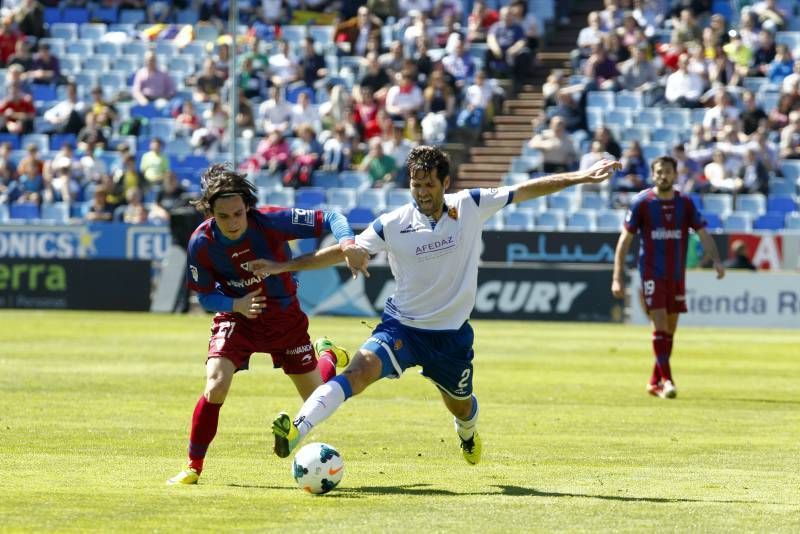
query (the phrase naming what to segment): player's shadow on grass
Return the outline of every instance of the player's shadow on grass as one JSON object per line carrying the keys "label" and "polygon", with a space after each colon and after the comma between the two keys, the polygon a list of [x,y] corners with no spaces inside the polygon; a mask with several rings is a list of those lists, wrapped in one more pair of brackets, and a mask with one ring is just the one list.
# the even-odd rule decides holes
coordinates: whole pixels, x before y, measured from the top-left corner
{"label": "player's shadow on grass", "polygon": [[502,495],[517,496],[558,497],[584,498],[628,502],[667,503],[677,502],[696,503],[748,504],[785,504],[783,503],[766,503],[759,501],[735,500],[698,499],[682,498],[672,498],[642,497],[614,495],[590,494],[540,491],[533,488],[528,488],[516,486],[511,486],[500,485],[492,486],[502,490]]}
{"label": "player's shadow on grass", "polygon": [[800,400],[776,399],[764,399],[742,398],[718,398],[710,397],[704,400],[715,401],[733,402],[754,403],[784,404],[800,405]]}

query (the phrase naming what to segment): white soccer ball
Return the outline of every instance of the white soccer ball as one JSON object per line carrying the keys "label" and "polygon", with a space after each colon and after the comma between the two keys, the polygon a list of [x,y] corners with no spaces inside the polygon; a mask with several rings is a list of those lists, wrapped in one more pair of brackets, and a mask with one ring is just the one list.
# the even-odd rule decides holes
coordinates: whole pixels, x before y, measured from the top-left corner
{"label": "white soccer ball", "polygon": [[344,467],[343,460],[339,452],[333,447],[324,443],[311,443],[302,447],[295,455],[292,468],[294,478],[300,488],[312,494],[323,494],[329,492],[339,484],[344,474]]}

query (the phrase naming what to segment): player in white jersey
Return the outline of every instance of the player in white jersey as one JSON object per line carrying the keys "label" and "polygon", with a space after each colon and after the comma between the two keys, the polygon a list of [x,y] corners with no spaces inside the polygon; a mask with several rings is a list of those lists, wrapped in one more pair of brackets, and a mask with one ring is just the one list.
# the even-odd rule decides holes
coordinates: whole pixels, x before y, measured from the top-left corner
{"label": "player in white jersey", "polygon": [[[384,377],[398,378],[406,368],[419,365],[422,373],[438,387],[447,408],[453,414],[464,457],[471,464],[479,463],[482,444],[476,430],[478,403],[472,391],[473,371],[473,332],[468,320],[475,301],[482,226],[495,213],[510,203],[521,202],[581,183],[598,183],[607,179],[620,166],[616,161],[602,160],[586,171],[553,175],[502,188],[464,190],[451,195],[444,193],[450,185],[449,163],[446,155],[437,147],[421,146],[410,151],[407,163],[413,202],[380,216],[356,238],[356,244],[372,254],[386,250],[397,289],[387,301],[381,322],[357,352],[344,372],[315,390],[293,421],[283,412],[274,420],[275,454],[286,458],[309,431],[328,417],[350,396],[360,393],[370,384]],[[314,269],[332,265],[343,260],[339,247],[332,247],[280,264],[263,260],[251,261],[250,268],[261,276],[287,271]],[[318,352],[342,350],[324,338],[316,342]],[[366,264],[359,269],[366,273]]]}

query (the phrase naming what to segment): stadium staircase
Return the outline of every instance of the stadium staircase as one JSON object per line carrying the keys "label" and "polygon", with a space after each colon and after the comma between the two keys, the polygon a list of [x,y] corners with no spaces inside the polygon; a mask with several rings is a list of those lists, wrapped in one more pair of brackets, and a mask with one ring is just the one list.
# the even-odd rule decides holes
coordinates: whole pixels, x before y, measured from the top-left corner
{"label": "stadium staircase", "polygon": [[478,187],[497,187],[507,172],[512,158],[521,154],[522,147],[533,135],[532,119],[543,119],[545,105],[541,89],[552,69],[562,69],[567,77],[571,74],[570,52],[575,46],[579,32],[586,24],[587,16],[590,11],[603,9],[602,0],[574,2],[571,13],[569,25],[551,29],[537,55],[537,63],[530,78],[526,80],[517,94],[508,93],[511,84],[505,85],[507,92],[503,108],[495,114],[492,127],[482,133],[476,145],[470,148],[465,161],[458,166],[457,176],[451,190]]}

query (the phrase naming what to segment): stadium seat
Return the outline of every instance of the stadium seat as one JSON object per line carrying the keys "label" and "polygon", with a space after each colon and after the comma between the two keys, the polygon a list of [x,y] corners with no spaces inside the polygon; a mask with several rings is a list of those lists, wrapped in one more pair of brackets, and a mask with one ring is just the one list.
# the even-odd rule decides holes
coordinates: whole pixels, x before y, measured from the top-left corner
{"label": "stadium seat", "polygon": [[196,33],[195,40],[198,41],[215,42],[219,36],[219,32],[216,27],[206,24],[199,24],[195,29]]}
{"label": "stadium seat", "polygon": [[43,38],[38,41],[39,46],[46,44],[50,47],[51,53],[57,57],[61,61],[66,52],[66,43],[64,39],[60,38]]}
{"label": "stadium seat", "polygon": [[650,133],[650,129],[646,126],[640,125],[639,125],[621,129],[621,135],[619,136],[619,140],[626,145],[634,141],[645,142],[648,140]]}
{"label": "stadium seat", "polygon": [[115,24],[118,20],[118,9],[114,7],[95,6],[92,10],[91,14],[91,18],[93,21],[106,23],[107,24]]}
{"label": "stadium seat", "polygon": [[539,196],[514,205],[515,209],[520,210],[527,210],[532,212],[536,214],[543,212],[547,210],[547,201],[545,196]]}
{"label": "stadium seat", "polygon": [[313,102],[314,100],[314,93],[313,89],[305,86],[304,82],[299,82],[298,84],[287,87],[285,94],[285,98],[287,102],[294,104],[298,102],[299,97],[300,93],[306,93],[308,96],[310,101]]}
{"label": "stadium seat", "polygon": [[171,41],[167,40],[160,40],[155,42],[155,51],[157,56],[161,59],[168,59],[178,54],[177,46]]}
{"label": "stadium seat", "polygon": [[690,193],[689,196],[697,209],[702,211],[703,207],[703,198],[702,194],[698,193],[694,192],[696,193]]}
{"label": "stadium seat", "polygon": [[142,9],[121,9],[118,14],[118,22],[124,24],[135,24],[133,25],[144,24],[146,21],[146,12]]}
{"label": "stadium seat", "polygon": [[800,230],[800,212],[793,212],[787,214],[785,220],[785,228],[793,230]]}
{"label": "stadium seat", "polygon": [[318,170],[313,172],[311,179],[311,185],[317,187],[327,189],[339,187],[339,178],[338,173],[330,171],[322,171]]}
{"label": "stadium seat", "polygon": [[534,171],[540,170],[543,163],[543,157],[540,153],[539,156],[518,156],[511,159],[510,172],[515,173],[528,173]]}
{"label": "stadium seat", "polygon": [[[69,76],[75,76],[81,74],[81,59],[77,56],[63,54],[59,56],[61,74]],[[74,80],[79,87],[81,85],[75,80]]]}
{"label": "stadium seat", "polygon": [[87,8],[83,7],[64,7],[61,13],[61,18],[62,22],[67,23],[83,24],[89,22],[89,13]]}
{"label": "stadium seat", "polygon": [[41,218],[48,221],[51,221],[56,224],[65,224],[69,219],[69,204],[62,202],[57,202],[55,203],[43,203],[41,207]]}
{"label": "stadium seat", "polygon": [[747,212],[754,218],[764,214],[767,210],[767,200],[765,196],[759,193],[752,194],[740,194],[736,196],[734,207],[737,212]]}
{"label": "stadium seat", "polygon": [[690,113],[688,109],[678,108],[665,108],[662,114],[662,123],[664,127],[672,127],[681,130],[688,130],[691,126],[690,117]]}
{"label": "stadium seat", "polygon": [[324,189],[315,187],[306,187],[298,189],[295,193],[294,204],[295,207],[305,209],[321,209],[324,205],[326,201],[326,194]]}
{"label": "stadium seat", "polygon": [[307,33],[305,26],[297,25],[285,25],[281,27],[281,38],[287,41],[297,43],[301,43],[303,39],[305,39]]}
{"label": "stadium seat", "polygon": [[58,7],[45,7],[43,15],[43,21],[45,25],[52,27],[52,25],[61,22],[61,9]]}
{"label": "stadium seat", "polygon": [[795,49],[800,48],[800,32],[794,31],[778,31],[775,35],[775,44],[786,44],[791,52],[795,50]]}
{"label": "stadium seat", "polygon": [[57,100],[58,96],[56,86],[53,84],[31,84],[31,95],[34,101],[44,101],[48,102]]}
{"label": "stadium seat", "polygon": [[0,133],[0,144],[5,143],[10,143],[12,150],[19,150],[21,147],[21,138],[18,134],[6,133]]}
{"label": "stadium seat", "polygon": [[723,222],[723,227],[726,231],[733,232],[748,232],[752,230],[752,218],[749,213],[733,212],[726,217]]}
{"label": "stadium seat", "polygon": [[144,42],[140,41],[131,41],[123,44],[123,50],[124,54],[128,55],[132,55],[140,57],[143,57],[149,48],[148,44]]}
{"label": "stadium seat", "polygon": [[615,96],[615,103],[617,108],[625,108],[637,110],[643,107],[643,97],[641,92],[627,91],[620,91]]}
{"label": "stadium seat", "polygon": [[380,213],[386,210],[386,192],[382,189],[367,189],[358,193],[358,202],[357,200],[358,207],[367,207],[371,209],[376,213]]}
{"label": "stadium seat", "polygon": [[703,215],[707,223],[707,228],[710,230],[719,229],[723,228],[722,219],[718,214],[706,212]]}
{"label": "stadium seat", "polygon": [[724,217],[732,211],[732,196],[725,194],[707,194],[703,196],[703,213],[713,213],[719,215],[720,217]]}
{"label": "stadium seat", "polygon": [[665,143],[652,143],[644,144],[642,146],[642,154],[646,161],[650,161],[660,156],[667,155],[671,153],[670,147]]}
{"label": "stadium seat", "polygon": [[500,211],[493,214],[484,224],[483,229],[488,230],[498,231],[504,229],[504,225],[503,221],[504,211]]}
{"label": "stadium seat", "polygon": [[184,25],[196,25],[199,19],[199,14],[197,10],[189,8],[180,10],[176,15],[176,23]]}
{"label": "stadium seat", "polygon": [[358,190],[366,189],[372,186],[372,181],[367,173],[359,171],[344,171],[339,174],[340,186],[352,188]]}
{"label": "stadium seat", "polygon": [[122,45],[114,42],[97,42],[95,45],[95,55],[103,55],[113,59],[114,62],[113,67],[121,70],[118,64],[116,63],[118,59],[123,53]]}
{"label": "stadium seat", "polygon": [[310,36],[320,45],[324,48],[333,43],[334,30],[334,26],[310,26],[307,28],[309,36]]}
{"label": "stadium seat", "polygon": [[605,110],[612,109],[615,107],[614,93],[610,91],[589,91],[587,97],[587,106],[601,108]]}
{"label": "stadium seat", "polygon": [[410,190],[406,189],[397,188],[395,189],[390,189],[387,194],[387,205],[388,209],[393,209],[404,205],[413,201]]}
{"label": "stadium seat", "polygon": [[526,181],[530,179],[530,174],[526,172],[518,173],[509,172],[503,175],[502,181],[503,185],[515,185]]}
{"label": "stadium seat", "polygon": [[644,108],[637,111],[634,117],[637,123],[644,124],[654,127],[662,127],[662,112],[661,108]]}
{"label": "stadium seat", "polygon": [[580,204],[581,209],[601,210],[607,208],[609,204],[609,200],[601,194],[596,192],[583,192]]}
{"label": "stadium seat", "polygon": [[376,214],[369,208],[358,206],[360,207],[353,208],[347,215],[348,222],[355,227],[363,227],[368,225],[376,218]]}
{"label": "stadium seat", "polygon": [[62,39],[66,43],[74,41],[78,38],[78,25],[74,23],[59,22],[50,25],[50,37]]}
{"label": "stadium seat", "polygon": [[764,77],[745,77],[742,82],[744,89],[752,91],[754,94],[758,93],[761,89],[763,87],[768,83],[768,79]]}
{"label": "stadium seat", "polygon": [[65,144],[70,144],[74,149],[77,144],[77,135],[72,133],[67,133],[61,134],[55,133],[49,135],[49,150],[53,151],[57,151],[61,149]]}
{"label": "stadium seat", "polygon": [[800,160],[781,160],[778,165],[781,175],[787,180],[791,182],[796,184],[800,178]]}
{"label": "stadium seat", "polygon": [[536,229],[542,229],[563,231],[566,217],[563,211],[554,209],[551,209],[536,216],[535,225]]}
{"label": "stadium seat", "polygon": [[270,205],[286,207],[293,207],[294,203],[295,189],[286,189],[270,191],[266,199],[266,203]]}
{"label": "stadium seat", "polygon": [[357,207],[358,200],[356,191],[348,188],[328,188],[326,191],[326,203],[329,209],[334,209],[345,214],[355,207]]}
{"label": "stadium seat", "polygon": [[42,134],[32,133],[32,134],[23,135],[21,144],[24,149],[27,148],[28,145],[33,144],[37,146],[40,152],[40,156],[44,155],[48,153],[50,149],[50,145],[49,136],[46,134]]}
{"label": "stadium seat", "polygon": [[596,229],[599,231],[607,231],[618,232],[621,230],[624,218],[623,210],[614,210],[608,209],[606,210],[598,211],[596,217]]}
{"label": "stadium seat", "polygon": [[756,99],[757,103],[762,109],[766,110],[770,110],[776,108],[780,97],[780,93],[776,91],[762,91],[756,94]]}
{"label": "stadium seat", "polygon": [[664,143],[668,146],[673,146],[679,139],[679,132],[672,128],[656,128],[651,130],[650,135],[650,141]]}
{"label": "stadium seat", "polygon": [[603,123],[607,125],[615,125],[621,128],[628,128],[631,124],[631,113],[629,109],[610,109],[604,112]]}
{"label": "stadium seat", "polygon": [[793,195],[797,189],[796,183],[781,177],[776,177],[774,176],[770,178],[768,189],[771,195]]}
{"label": "stadium seat", "polygon": [[14,203],[9,206],[9,219],[19,219],[28,220],[40,218],[40,213],[39,206],[34,203]]}
{"label": "stadium seat", "polygon": [[548,208],[561,210],[567,213],[574,211],[576,204],[576,200],[574,196],[561,194],[552,194],[547,197]]}
{"label": "stadium seat", "polygon": [[100,41],[103,36],[107,33],[107,28],[106,24],[100,23],[84,23],[79,28],[79,35],[81,39],[96,42]]}
{"label": "stadium seat", "polygon": [[604,112],[602,108],[588,107],[587,106],[586,111],[587,125],[590,131],[594,131],[598,127],[604,124]]}
{"label": "stadium seat", "polygon": [[5,223],[8,221],[9,217],[9,210],[8,205],[4,204],[0,204],[0,223]]}
{"label": "stadium seat", "polygon": [[767,198],[766,212],[773,212],[788,213],[798,210],[798,204],[792,195],[780,194],[770,194]]}
{"label": "stadium seat", "polygon": [[517,210],[513,211],[508,211],[504,212],[503,221],[503,226],[505,230],[520,231],[530,231],[534,229],[534,216],[531,212],[523,210]]}
{"label": "stadium seat", "polygon": [[355,79],[360,80],[363,68],[363,60],[361,57],[353,56],[339,56],[339,76],[345,76],[345,71],[349,71]]}
{"label": "stadium seat", "polygon": [[752,226],[753,230],[780,230],[784,228],[785,224],[785,214],[781,212],[767,212],[753,221]]}
{"label": "stadium seat", "polygon": [[565,229],[571,231],[592,232],[596,230],[596,214],[594,210],[579,210],[572,213],[568,216]]}

